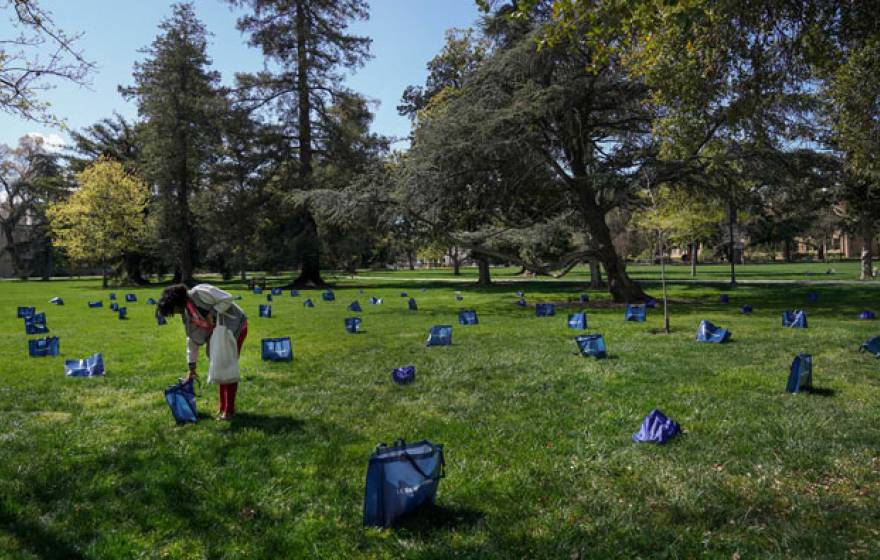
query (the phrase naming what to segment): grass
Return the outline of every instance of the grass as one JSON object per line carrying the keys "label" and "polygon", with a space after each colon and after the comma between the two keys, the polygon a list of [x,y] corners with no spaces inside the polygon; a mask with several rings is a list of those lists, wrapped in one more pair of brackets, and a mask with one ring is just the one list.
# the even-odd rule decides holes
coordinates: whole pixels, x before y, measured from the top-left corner
{"label": "grass", "polygon": [[[732,292],[730,305],[718,304],[719,288],[683,285],[672,287],[672,335],[658,335],[661,313],[652,311],[647,323],[623,323],[623,309],[608,304],[605,294],[593,291],[588,309],[590,331],[605,334],[611,358],[600,362],[578,356],[563,314],[544,319],[516,306],[511,285],[488,288],[406,280],[412,274],[403,271],[384,280],[340,280],[335,303],[322,302],[317,292],[275,297],[272,319],[257,319],[256,306],[266,300],[230,284],[251,319],[243,356],[238,418],[229,424],[212,420],[217,390],[203,385],[198,401],[204,419],[194,426],[175,427],[161,393],[185,371],[184,333],[178,319],[158,328],[145,301],[158,290],[132,290],[141,301],[128,305],[130,320],[120,321],[107,309],[86,309],[88,299],[108,299],[96,281],[8,282],[0,293],[0,558],[231,558],[732,558],[783,558],[876,557],[880,535],[880,383],[877,360],[856,351],[860,342],[880,331],[875,323],[856,321],[856,312],[877,306],[878,290],[870,286],[743,286]],[[361,519],[366,462],[375,444],[400,438],[413,441],[425,438],[446,445],[447,477],[441,484],[436,508],[391,530],[363,529]],[[14,307],[28,304],[46,311],[51,334],[61,338],[62,358],[27,358],[25,336]],[[664,446],[634,444],[629,438],[655,406],[682,424],[686,433]],[[815,394],[785,394],[787,368],[798,351],[813,354]],[[457,309],[476,308],[480,325],[454,328],[453,347],[425,348],[429,325],[455,323]],[[102,350],[108,370],[105,379],[64,378],[62,359],[81,357]],[[528,302],[573,300],[581,289],[559,282],[522,282]],[[290,364],[262,363],[259,356],[259,338],[291,335],[296,359]],[[723,345],[698,344],[692,338],[702,317],[733,330],[733,342]],[[342,330],[347,304],[355,298],[363,304],[363,334],[349,335]],[[809,311],[809,330],[783,330],[780,325],[781,310],[801,307]],[[390,381],[392,367],[416,364],[416,383],[400,387]],[[402,289],[418,300],[420,311],[408,312]],[[747,302],[756,308],[752,316],[739,315],[738,306]],[[63,308],[45,303],[56,294],[66,299]],[[385,299],[380,307],[365,304],[371,294]],[[817,304],[805,303],[810,289],[820,294]],[[314,310],[301,306],[305,296],[317,301]]]}

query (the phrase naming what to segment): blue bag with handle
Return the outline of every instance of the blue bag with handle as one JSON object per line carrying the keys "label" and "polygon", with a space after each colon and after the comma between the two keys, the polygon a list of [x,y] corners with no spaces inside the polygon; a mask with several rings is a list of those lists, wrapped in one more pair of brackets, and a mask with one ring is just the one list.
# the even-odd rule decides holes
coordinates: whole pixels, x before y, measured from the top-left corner
{"label": "blue bag with handle", "polygon": [[345,330],[350,333],[354,334],[358,333],[360,329],[361,319],[360,317],[349,317],[344,319]]}
{"label": "blue bag with handle", "polygon": [[647,314],[645,305],[628,304],[626,308],[625,315],[625,321],[629,321],[642,322],[646,321],[646,316]]}
{"label": "blue bag with handle", "polygon": [[394,368],[392,371],[392,380],[398,384],[407,384],[413,382],[415,377],[415,365],[402,366],[404,367]]}
{"label": "blue bag with handle", "polygon": [[657,306],[657,302],[656,300],[652,298],[647,298],[649,299],[646,299],[644,304],[647,309],[655,309]]}
{"label": "blue bag with handle", "polygon": [[679,424],[670,419],[657,409],[653,409],[643,421],[639,431],[633,434],[632,439],[636,442],[663,444],[676,435],[680,433],[681,429]]}
{"label": "blue bag with handle", "polygon": [[103,306],[103,302],[101,301],[89,301],[88,303],[88,307],[91,308],[102,308]]}
{"label": "blue bag with handle", "polygon": [[105,373],[104,366],[103,357],[101,353],[97,353],[89,357],[81,360],[65,360],[65,375],[72,377],[86,377],[101,376]]}
{"label": "blue bag with handle", "polygon": [[290,290],[290,296],[293,297],[298,297],[300,294],[298,290],[294,289]]}
{"label": "blue bag with handle", "polygon": [[436,495],[440,480],[445,476],[443,446],[425,440],[412,444],[407,444],[402,440],[398,440],[391,447],[380,443],[370,458],[367,472],[364,505],[364,525],[375,527],[390,527],[402,516],[435,503]]}
{"label": "blue bag with handle", "polygon": [[270,295],[276,296],[281,295],[282,295],[282,289],[280,288],[272,288],[270,291]]}
{"label": "blue bag with handle", "polygon": [[312,308],[316,307],[311,299],[312,298],[306,298],[303,303],[304,307]]}
{"label": "blue bag with handle", "polygon": [[57,356],[60,352],[60,343],[58,337],[48,337],[41,339],[33,339],[28,341],[28,345],[29,355],[32,357],[42,357]]}
{"label": "blue bag with handle", "polygon": [[549,317],[555,315],[555,304],[549,303],[538,303],[535,308],[537,317]]}
{"label": "blue bag with handle", "polygon": [[716,326],[707,320],[702,320],[697,328],[696,340],[701,342],[718,343],[723,343],[729,341],[731,337],[731,334],[729,330]]}
{"label": "blue bag with handle", "polygon": [[602,359],[607,357],[607,350],[603,335],[601,334],[592,334],[588,335],[581,335],[574,338],[579,351],[584,356],[590,356],[597,359]]}
{"label": "blue bag with handle", "polygon": [[581,293],[579,297],[579,302],[582,304],[588,303],[590,300],[589,295],[585,293]]}
{"label": "blue bag with handle", "polygon": [[861,352],[865,351],[873,355],[878,358],[880,358],[880,337],[872,337],[872,338],[862,343],[859,350]]}
{"label": "blue bag with handle", "polygon": [[409,298],[408,303],[408,309],[411,311],[416,311],[418,310],[418,306],[416,300],[413,298]]}
{"label": "blue bag with handle", "polygon": [[256,295],[260,295],[263,293],[263,289],[258,287],[254,287],[256,288],[253,288],[252,293]]}
{"label": "blue bag with handle", "polygon": [[519,299],[516,303],[517,306],[522,307],[527,307],[527,303],[525,299]]}
{"label": "blue bag with handle", "polygon": [[328,290],[322,293],[322,299],[325,301],[334,301],[335,299],[335,294],[330,290]]}
{"label": "blue bag with handle", "polygon": [[479,323],[477,314],[475,310],[460,310],[458,316],[458,320],[461,325],[475,325]]}
{"label": "blue bag with handle", "polygon": [[348,306],[348,310],[354,312],[362,312],[362,308],[358,301],[356,299],[355,301],[354,301]]}
{"label": "blue bag with handle", "polygon": [[127,308],[125,307],[119,307],[118,310],[118,317],[121,321],[122,320],[127,318]]}
{"label": "blue bag with handle", "polygon": [[446,346],[451,345],[452,330],[452,326],[445,325],[432,326],[429,332],[429,336],[426,345],[429,346]]}
{"label": "blue bag with handle", "polygon": [[36,312],[36,307],[27,307],[19,306],[17,309],[17,318],[27,318],[33,316]]}
{"label": "blue bag with handle", "polygon": [[37,313],[24,318],[24,321],[26,334],[30,335],[43,334],[49,332],[49,330],[46,324],[46,320],[45,313]]}
{"label": "blue bag with handle", "polygon": [[744,314],[751,314],[753,311],[753,306],[748,304],[741,306],[741,313]]}
{"label": "blue bag with handle", "polygon": [[259,304],[259,317],[264,318],[272,318],[272,306],[267,304]]}
{"label": "blue bag with handle", "polygon": [[797,393],[803,391],[812,391],[812,355],[800,353],[796,356],[793,361],[790,368],[790,373],[787,381],[786,390],[791,393]]}
{"label": "blue bag with handle", "polygon": [[567,324],[569,329],[575,329],[582,330],[587,329],[587,318],[585,312],[576,312],[578,313],[569,314]]}
{"label": "blue bag with handle", "polygon": [[273,296],[271,293],[266,295],[266,299],[268,302],[272,302],[273,300]]}
{"label": "blue bag with handle", "polygon": [[407,292],[401,292],[400,295],[401,298],[405,298],[409,297]]}
{"label": "blue bag with handle", "polygon": [[134,293],[130,293],[123,296],[125,297],[125,301],[130,303],[133,302],[137,302],[137,297]]}
{"label": "blue bag with handle", "polygon": [[518,298],[524,298],[524,291],[519,291],[515,292],[515,294]]}
{"label": "blue bag with handle", "polygon": [[187,380],[180,379],[178,383],[169,387],[164,390],[165,399],[177,424],[192,423],[196,423],[198,419],[197,413],[193,379]]}
{"label": "blue bag with handle", "polygon": [[114,302],[110,304],[109,309],[114,312],[118,312],[119,308],[119,307],[118,303]]}
{"label": "blue bag with handle", "polygon": [[876,316],[874,312],[869,310],[863,310],[863,311],[859,313],[858,318],[861,320],[872,320],[876,319]]}
{"label": "blue bag with handle", "polygon": [[110,293],[108,297],[110,299],[108,300],[114,301],[118,298],[117,297],[115,293]]}
{"label": "blue bag with handle", "polygon": [[49,303],[56,305],[64,305],[64,301],[63,298],[59,297],[53,297],[53,298],[49,300]]}
{"label": "blue bag with handle", "polygon": [[374,296],[373,296],[369,298],[368,303],[374,305],[379,305],[383,303],[383,300]]}
{"label": "blue bag with handle", "polygon": [[292,350],[291,341],[289,337],[283,337],[279,338],[266,338],[261,340],[261,355],[263,361],[292,361],[293,357]]}
{"label": "blue bag with handle", "polygon": [[[156,305],[157,301],[153,298],[148,298],[145,302],[149,305]],[[238,299],[240,299],[240,296],[238,296]]]}
{"label": "blue bag with handle", "polygon": [[807,328],[807,317],[805,311],[799,310],[793,311],[784,311],[782,317],[782,326],[788,328]]}

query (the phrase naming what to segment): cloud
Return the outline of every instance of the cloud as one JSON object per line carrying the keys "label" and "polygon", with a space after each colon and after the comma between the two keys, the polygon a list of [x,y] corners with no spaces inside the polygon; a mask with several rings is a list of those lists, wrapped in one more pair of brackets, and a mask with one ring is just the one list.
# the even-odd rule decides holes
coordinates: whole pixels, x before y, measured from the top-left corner
{"label": "cloud", "polygon": [[62,136],[56,133],[45,134],[38,132],[29,132],[26,136],[42,140],[44,146],[47,151],[58,153],[63,151],[66,147],[66,142]]}

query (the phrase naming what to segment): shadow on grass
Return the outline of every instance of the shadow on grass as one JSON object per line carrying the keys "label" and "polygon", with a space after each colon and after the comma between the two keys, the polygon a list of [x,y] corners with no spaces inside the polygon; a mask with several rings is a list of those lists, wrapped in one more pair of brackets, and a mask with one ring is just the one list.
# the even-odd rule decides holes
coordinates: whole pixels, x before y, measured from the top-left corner
{"label": "shadow on grass", "polygon": [[835,390],[827,388],[814,387],[807,392],[811,395],[822,397],[831,397],[835,396],[836,392]]}
{"label": "shadow on grass", "polygon": [[287,416],[264,415],[248,413],[238,413],[231,419],[230,423],[232,430],[251,429],[255,429],[263,432],[267,434],[276,434],[299,433],[304,432],[305,422],[299,419]]}
{"label": "shadow on grass", "polygon": [[47,559],[72,560],[84,559],[85,556],[59,537],[47,530],[42,524],[20,518],[10,511],[0,501],[0,531],[8,532],[27,549],[40,558]]}
{"label": "shadow on grass", "polygon": [[449,507],[435,505],[420,509],[400,518],[394,529],[403,536],[422,538],[429,538],[435,533],[440,533],[452,530],[461,530],[476,526],[486,517],[483,512],[469,508]]}

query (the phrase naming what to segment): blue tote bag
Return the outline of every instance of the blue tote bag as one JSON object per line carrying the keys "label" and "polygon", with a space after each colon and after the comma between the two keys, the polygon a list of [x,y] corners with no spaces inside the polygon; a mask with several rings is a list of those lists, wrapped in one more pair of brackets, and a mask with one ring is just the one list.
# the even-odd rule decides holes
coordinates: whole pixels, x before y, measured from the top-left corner
{"label": "blue tote bag", "polygon": [[788,328],[807,328],[808,325],[805,311],[799,310],[794,311],[784,311],[782,317],[782,326]]}
{"label": "blue tote bag", "polygon": [[46,337],[48,338],[29,340],[28,343],[29,356],[33,357],[40,357],[57,356],[60,352],[60,343],[58,337]]}
{"label": "blue tote bag", "polygon": [[643,305],[628,304],[626,308],[625,315],[625,321],[629,321],[642,322],[646,321],[646,307]]}
{"label": "blue tote bag", "polygon": [[573,329],[582,330],[587,329],[587,318],[585,312],[576,312],[578,313],[569,314],[567,324],[569,329]]}
{"label": "blue tote bag", "polygon": [[289,337],[282,337],[280,338],[270,338],[262,339],[261,344],[261,356],[263,361],[292,361],[293,357],[292,350],[291,341]]}
{"label": "blue tote bag", "polygon": [[272,306],[267,304],[259,304],[259,317],[264,318],[272,318]]}
{"label": "blue tote bag", "polygon": [[322,299],[325,301],[334,301],[335,299],[335,294],[330,290],[328,290],[322,293]]}
{"label": "blue tote bag", "polygon": [[418,306],[416,300],[413,298],[409,298],[408,303],[408,309],[411,311],[416,311],[418,310]]}
{"label": "blue tote bag", "polygon": [[363,311],[361,306],[357,300],[355,300],[348,306],[348,310],[354,312],[361,312]]}
{"label": "blue tote bag", "polygon": [[796,356],[793,361],[790,368],[790,373],[787,381],[786,390],[791,393],[795,393],[812,390],[812,355],[800,353]]}
{"label": "blue tote bag", "polygon": [[584,356],[590,356],[597,359],[602,359],[607,357],[607,350],[603,335],[599,334],[592,334],[588,335],[581,335],[574,338],[579,351]]}
{"label": "blue tote bag", "polygon": [[452,326],[446,325],[439,325],[431,327],[426,345],[429,346],[446,346],[451,345],[452,330]]}
{"label": "blue tote bag", "polygon": [[702,320],[698,327],[696,335],[696,340],[700,342],[721,343],[727,342],[731,338],[731,334],[729,330],[716,326],[707,320]]}
{"label": "blue tote bag", "polygon": [[442,445],[432,443],[427,440],[412,444],[406,444],[403,440],[399,440],[391,446],[380,444],[370,458],[367,472],[364,505],[364,526],[390,527],[402,516],[435,503],[436,495],[440,480],[445,476],[444,468],[445,463]]}
{"label": "blue tote bag", "polygon": [[413,382],[415,378],[415,365],[402,366],[404,367],[394,368],[392,371],[392,380],[398,384],[407,384]]}
{"label": "blue tote bag", "polygon": [[178,383],[167,388],[164,392],[165,399],[175,420],[179,424],[197,422],[197,414],[196,403],[193,380],[185,380],[181,379]]}
{"label": "blue tote bag", "polygon": [[460,325],[475,325],[479,323],[477,314],[475,310],[460,310],[458,318]]}
{"label": "blue tote bag", "polygon": [[45,313],[38,313],[24,318],[25,328],[26,334],[30,335],[43,334],[49,332],[46,322]]}
{"label": "blue tote bag", "polygon": [[344,319],[345,330],[349,333],[354,334],[358,333],[360,331],[361,319],[360,317],[349,317]]}
{"label": "blue tote bag", "polygon": [[537,317],[549,317],[555,315],[555,304],[549,303],[538,303],[535,308]]}
{"label": "blue tote bag", "polygon": [[17,318],[26,318],[30,317],[34,315],[36,311],[36,307],[25,307],[19,306],[17,309]]}
{"label": "blue tote bag", "polygon": [[65,375],[72,377],[91,377],[104,375],[104,365],[102,353],[97,353],[89,357],[81,360],[65,360]]}

